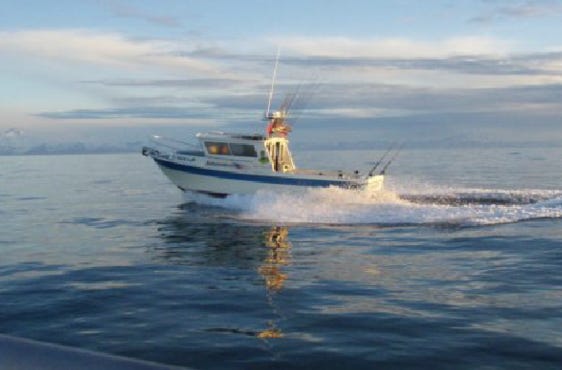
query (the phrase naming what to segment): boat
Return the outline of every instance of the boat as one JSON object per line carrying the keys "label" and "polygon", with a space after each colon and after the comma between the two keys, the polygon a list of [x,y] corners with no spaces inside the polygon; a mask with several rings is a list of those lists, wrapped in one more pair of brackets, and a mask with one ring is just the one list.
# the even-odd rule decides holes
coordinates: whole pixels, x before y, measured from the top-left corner
{"label": "boat", "polygon": [[[374,174],[376,167],[364,176],[359,172],[329,171],[298,168],[295,164],[290,150],[284,111],[278,111],[273,114],[268,125],[269,129],[267,135],[217,132],[201,133],[196,135],[198,145],[155,136],[154,140],[158,147],[143,146],[142,154],[152,158],[167,177],[181,190],[207,194],[214,197],[224,197],[234,194],[252,194],[262,190],[268,190],[276,192],[291,192],[297,189],[335,187],[373,192],[380,191],[383,187],[385,165],[379,173]],[[180,145],[176,147],[169,145],[169,141]]]}
{"label": "boat", "polygon": [[[217,132],[200,133],[196,135],[196,142],[192,143],[156,136],[152,139],[156,146],[146,146],[142,148],[142,154],[152,158],[167,177],[181,190],[205,194],[215,197],[224,197],[235,194],[252,194],[262,190],[278,192],[292,192],[298,189],[334,187],[372,192],[380,191],[383,187],[384,174],[392,160],[382,163],[389,151],[380,159],[368,173],[362,175],[359,171],[347,172],[339,170],[330,171],[307,169],[302,169],[296,166],[289,145],[289,135],[293,128],[288,122],[289,112],[294,96],[287,98],[278,111],[270,112],[271,102],[278,60],[277,58],[265,118],[268,124],[264,134],[248,134]],[[379,165],[383,169],[375,173]]]}

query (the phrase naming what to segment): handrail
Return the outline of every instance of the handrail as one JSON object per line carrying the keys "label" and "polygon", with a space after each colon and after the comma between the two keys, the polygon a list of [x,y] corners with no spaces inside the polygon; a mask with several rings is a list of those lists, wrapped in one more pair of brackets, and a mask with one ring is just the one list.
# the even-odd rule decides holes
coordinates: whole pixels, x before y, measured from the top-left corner
{"label": "handrail", "polygon": [[166,142],[175,143],[194,148],[199,150],[201,149],[199,145],[189,142],[187,142],[176,139],[166,137],[157,135],[153,135],[150,140],[155,144],[158,145],[174,150],[180,150],[182,149],[177,146],[171,145],[166,143]]}

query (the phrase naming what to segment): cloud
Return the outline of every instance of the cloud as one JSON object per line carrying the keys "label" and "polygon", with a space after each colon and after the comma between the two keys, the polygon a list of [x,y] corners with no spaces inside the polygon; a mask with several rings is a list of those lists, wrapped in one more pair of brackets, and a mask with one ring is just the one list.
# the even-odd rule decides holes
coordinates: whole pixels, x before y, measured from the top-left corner
{"label": "cloud", "polygon": [[[444,39],[433,42],[419,42],[407,39],[301,38],[278,39],[284,43],[274,105],[278,106],[284,94],[296,92],[302,82],[321,81],[320,87],[313,83],[300,91],[306,95],[312,95],[307,104],[295,104],[295,109],[306,107],[308,116],[375,117],[403,116],[433,113],[506,111],[526,109],[531,112],[551,112],[562,109],[562,52],[514,54],[510,51],[510,43],[492,38],[470,37]],[[78,105],[74,100],[71,105],[60,104],[55,108],[44,108],[33,116],[55,120],[113,120],[122,118],[165,119],[209,118],[258,119],[265,108],[274,56],[259,53],[269,44],[257,40],[255,44],[262,46],[252,53],[240,53],[238,45],[179,45],[172,41],[130,39],[118,34],[78,30],[33,30],[0,33],[0,52],[26,56],[28,61],[49,59],[61,64],[77,64],[95,72],[91,80],[84,79],[84,74],[73,74],[81,80],[74,81],[73,88],[91,91],[95,98]],[[100,66],[107,71],[99,74]]]}
{"label": "cloud", "polygon": [[[556,52],[514,53],[512,42],[493,38],[473,37],[448,38],[432,42],[418,42],[412,39],[366,39],[302,37],[297,39],[293,38],[277,39],[270,42],[283,42],[280,70],[281,79],[309,79],[317,76],[321,79],[327,74],[331,80],[372,82],[389,80],[399,84],[459,86],[472,87],[490,87],[550,83],[559,81],[562,62],[562,55]],[[239,54],[216,48],[211,49],[196,49],[192,53],[203,59],[231,65],[255,67],[255,71],[261,71],[261,76],[267,76],[274,63],[271,55],[247,54]]]}
{"label": "cloud", "polygon": [[251,82],[238,79],[230,78],[194,78],[192,79],[119,79],[97,80],[82,81],[83,83],[90,84],[97,84],[106,86],[125,87],[166,87],[175,88],[179,87],[188,88],[209,89],[224,88],[230,88],[242,84],[247,85]]}
{"label": "cloud", "polygon": [[506,53],[509,49],[510,43],[495,38],[476,36],[468,36],[445,39],[433,42],[428,42],[399,38],[354,39],[346,37],[294,37],[274,39],[271,43],[277,43],[285,50],[303,55],[319,57],[345,57],[350,56],[359,57],[403,59],[426,58],[443,58],[463,56],[486,55],[498,55]]}
{"label": "cloud", "polygon": [[[433,113],[521,111],[550,113],[562,110],[562,79],[552,72],[554,83],[545,78],[551,72],[526,66],[561,60],[558,52],[549,54],[523,55],[508,61],[497,60],[492,63],[487,59],[467,61],[463,59],[453,58],[433,61],[425,60],[382,61],[386,63],[396,63],[398,73],[406,79],[409,83],[396,83],[392,78],[380,79],[389,83],[378,82],[365,69],[365,65],[378,62],[372,59],[350,60],[339,58],[336,62],[341,68],[342,78],[334,78],[333,58],[315,58],[313,63],[330,65],[331,79],[304,86],[298,81],[277,84],[274,106],[279,106],[285,94],[299,91],[305,99],[294,104],[294,113],[306,117],[326,117],[332,115],[342,117],[393,117]],[[265,108],[268,83],[254,81],[240,85],[236,79],[219,79],[170,79],[158,80],[128,79],[85,81],[89,84],[100,84],[110,89],[117,88],[143,87],[143,95],[132,94],[112,99],[113,108],[101,109],[81,109],[39,113],[40,117],[55,119],[102,119],[125,118],[208,118],[213,119],[229,117],[235,120],[242,118],[258,119]],[[362,80],[346,79],[349,70],[356,68],[362,69]],[[440,82],[436,77],[444,75],[446,71],[457,74],[449,84]],[[471,73],[488,75],[499,82],[479,81],[478,76],[470,77]],[[430,73],[429,77],[418,83],[412,79],[419,73]],[[163,88],[172,88],[164,94],[150,94],[152,88],[159,92]],[[295,58],[284,63],[304,63],[303,59]],[[503,63],[517,65],[502,69]],[[427,72],[419,71],[426,67]]]}
{"label": "cloud", "polygon": [[[558,71],[551,71],[536,64],[529,63],[529,59],[514,59],[513,57],[501,58],[479,57],[455,57],[445,58],[427,58],[395,59],[391,58],[357,57],[288,57],[283,60],[284,64],[295,65],[305,67],[320,67],[343,68],[372,67],[408,70],[446,71],[467,74],[496,75],[521,75],[558,74]],[[558,59],[553,53],[551,58],[543,58],[546,60]]]}
{"label": "cloud", "polygon": [[182,24],[177,17],[162,15],[156,15],[150,12],[144,11],[139,8],[128,5],[118,2],[109,2],[107,4],[114,15],[119,17],[126,18],[138,19],[152,24],[160,26],[173,27],[178,27]]}
{"label": "cloud", "polygon": [[[432,113],[513,111],[544,112],[552,113],[562,110],[562,83],[558,84],[492,88],[461,88],[418,87],[360,82],[354,83],[324,83],[310,95],[310,100],[300,105],[296,105],[292,116],[315,117],[332,115],[352,117],[392,117]],[[264,97],[256,94],[210,97],[202,99],[200,103],[210,105],[216,111],[229,110],[259,112],[264,109]]]}
{"label": "cloud", "polygon": [[66,120],[71,119],[75,120],[80,119],[101,119],[124,118],[170,118],[174,119],[179,118],[205,118],[210,115],[203,109],[194,110],[189,108],[171,107],[165,106],[161,107],[155,106],[149,106],[147,107],[134,107],[118,108],[96,109],[80,109],[58,112],[45,112],[37,114],[37,116],[53,119],[61,119]]}
{"label": "cloud", "polygon": [[201,105],[195,108],[191,106],[149,105],[144,106],[139,106],[117,107],[94,109],[78,109],[63,111],[42,112],[34,115],[37,117],[55,120],[67,120],[76,121],[81,120],[98,121],[108,120],[113,121],[119,119],[147,119],[152,121],[161,120],[187,120],[184,122],[189,122],[189,120],[197,120],[198,123],[205,122],[227,121],[230,122],[241,121],[246,122],[254,120],[259,123],[261,117],[259,113],[255,111],[242,110],[225,108],[216,109],[217,107]]}
{"label": "cloud", "polygon": [[469,22],[476,23],[490,23],[496,21],[507,19],[523,19],[549,17],[562,14],[562,5],[558,1],[546,0],[530,0],[528,1],[518,2],[514,3],[513,1],[508,2],[508,5],[503,5],[497,6],[476,16],[469,19]]}
{"label": "cloud", "polygon": [[158,40],[142,40],[130,39],[115,33],[106,33],[80,29],[64,30],[46,30],[6,31],[0,32],[0,53],[17,54],[27,58],[34,57],[39,61],[46,59],[58,62],[101,66],[123,70],[154,68],[176,71],[193,72],[215,75],[221,73],[214,65],[185,55],[181,55],[181,47],[174,42]]}

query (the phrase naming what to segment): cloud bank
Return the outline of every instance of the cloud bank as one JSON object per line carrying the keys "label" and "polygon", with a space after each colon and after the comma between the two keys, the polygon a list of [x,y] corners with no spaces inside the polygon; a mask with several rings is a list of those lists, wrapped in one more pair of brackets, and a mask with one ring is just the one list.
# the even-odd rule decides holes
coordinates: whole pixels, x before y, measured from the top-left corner
{"label": "cloud bank", "polygon": [[137,71],[145,69],[158,70],[162,73],[169,72],[179,72],[217,75],[222,73],[217,67],[207,62],[195,59],[185,55],[180,55],[181,49],[177,42],[162,40],[141,40],[128,38],[118,33],[100,32],[83,29],[65,29],[63,30],[42,30],[8,31],[0,32],[0,53],[16,55],[26,58],[35,58],[38,62],[45,59],[59,63],[71,64],[84,64],[94,67],[113,68],[120,71]]}
{"label": "cloud bank", "polygon": [[562,14],[562,4],[555,0],[529,0],[520,2],[512,1],[500,1],[498,5],[489,10],[485,11],[474,17],[470,18],[469,22],[478,23],[489,23],[511,19],[524,19],[550,17],[560,15]]}
{"label": "cloud bank", "polygon": [[[307,108],[299,114],[299,119],[325,119],[329,117],[348,119],[406,117],[439,117],[472,114],[498,115],[504,118],[521,113],[552,117],[562,111],[562,51],[516,53],[512,42],[491,37],[477,36],[454,37],[431,41],[397,38],[308,37],[301,36],[251,39],[252,49],[236,43],[200,43],[161,39],[133,39],[118,33],[77,29],[0,31],[0,56],[25,60],[28,69],[48,61],[65,67],[73,77],[69,82],[74,90],[86,89],[98,99],[95,104],[87,102],[64,109],[50,109],[33,112],[33,117],[56,121],[110,121],[120,119],[167,120],[203,120],[225,122],[259,120],[265,106],[273,63],[272,50],[281,44],[282,54],[275,104],[279,105],[284,93],[304,92],[309,99],[297,108]],[[74,68],[96,71],[92,74],[70,73]],[[146,14],[130,11],[121,15],[143,18]]]}

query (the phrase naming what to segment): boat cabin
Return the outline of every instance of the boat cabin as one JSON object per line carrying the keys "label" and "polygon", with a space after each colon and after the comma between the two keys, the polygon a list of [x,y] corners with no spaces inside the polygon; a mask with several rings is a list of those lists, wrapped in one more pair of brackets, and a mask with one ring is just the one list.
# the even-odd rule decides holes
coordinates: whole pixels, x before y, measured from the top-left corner
{"label": "boat cabin", "polygon": [[241,161],[245,163],[254,160],[256,164],[261,166],[269,163],[273,172],[290,172],[296,170],[289,147],[289,143],[286,137],[274,137],[266,138],[261,135],[246,135],[218,132],[213,133],[197,134],[199,140],[206,157],[223,160],[228,159],[235,161]]}

